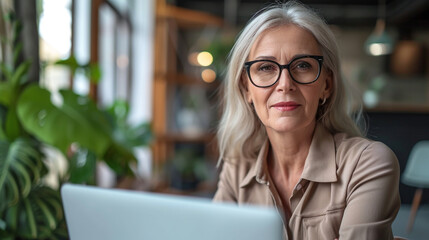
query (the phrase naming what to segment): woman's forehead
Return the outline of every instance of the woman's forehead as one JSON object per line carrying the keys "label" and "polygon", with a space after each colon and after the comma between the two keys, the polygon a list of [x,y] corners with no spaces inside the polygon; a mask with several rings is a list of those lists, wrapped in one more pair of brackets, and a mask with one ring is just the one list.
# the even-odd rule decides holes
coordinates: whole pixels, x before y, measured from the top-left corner
{"label": "woman's forehead", "polygon": [[278,58],[282,55],[288,55],[285,57],[289,57],[301,54],[320,54],[321,52],[317,41],[311,32],[294,24],[289,24],[271,28],[266,30],[259,35],[252,46],[249,54],[249,58],[253,59],[266,57],[271,58]]}

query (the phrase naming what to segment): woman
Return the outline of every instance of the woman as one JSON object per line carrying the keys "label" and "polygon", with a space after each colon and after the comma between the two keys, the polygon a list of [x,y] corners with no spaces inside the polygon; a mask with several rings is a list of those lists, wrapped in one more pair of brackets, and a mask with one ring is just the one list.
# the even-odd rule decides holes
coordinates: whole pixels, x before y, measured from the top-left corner
{"label": "woman", "polygon": [[218,132],[222,169],[214,201],[236,202],[240,204],[253,204],[275,206],[283,218],[286,239],[393,239],[391,225],[400,207],[398,187],[399,167],[394,153],[382,143],[365,139],[352,117],[351,100],[346,92],[346,82],[342,81],[336,41],[333,34],[322,19],[306,7],[296,2],[284,4],[267,8],[251,20],[241,33],[230,54],[225,90],[224,109]]}

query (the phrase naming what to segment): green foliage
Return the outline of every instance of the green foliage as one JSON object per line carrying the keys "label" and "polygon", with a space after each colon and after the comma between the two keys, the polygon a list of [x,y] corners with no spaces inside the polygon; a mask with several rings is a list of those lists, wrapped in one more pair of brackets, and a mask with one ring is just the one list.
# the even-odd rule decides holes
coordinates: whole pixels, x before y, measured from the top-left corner
{"label": "green foliage", "polygon": [[[19,62],[19,55],[23,44],[17,43],[14,47],[10,63],[4,61],[0,63],[0,239],[67,239],[68,235],[65,225],[61,200],[58,190],[44,186],[42,180],[48,171],[43,160],[44,156],[41,151],[42,143],[35,138],[23,128],[17,111],[18,107],[18,99],[29,84],[26,76],[30,65],[29,61]],[[11,39],[2,39],[3,43],[16,43],[22,25],[15,22],[12,25],[13,30]],[[8,19],[13,21],[14,15],[10,14]]]}
{"label": "green foliage", "polygon": [[22,239],[65,239],[67,236],[67,231],[64,227],[64,219],[60,195],[59,192],[50,188],[38,185],[34,185],[28,197],[24,198],[17,204],[7,209],[4,213],[8,231],[14,233],[15,236]]}
{"label": "green foliage", "polygon": [[96,168],[96,161],[97,159],[95,154],[87,149],[83,148],[78,148],[73,154],[70,158],[69,164],[70,164],[68,171],[69,177],[69,182],[74,183],[83,183],[81,182],[95,183],[94,175]]}
{"label": "green foliage", "polygon": [[30,64],[29,62],[24,62],[14,69],[2,62],[0,62],[0,75],[4,75],[4,80],[0,82],[0,104],[11,107],[15,102],[21,88],[22,84],[26,84],[26,72],[28,71]]}
{"label": "green foliage", "polygon": [[38,150],[37,144],[33,141],[26,139],[18,139],[11,143],[0,141],[0,210],[3,210],[17,203],[20,197],[27,197],[31,190],[32,184],[37,183],[46,172],[46,168],[42,160],[42,155]]}
{"label": "green foliage", "polygon": [[108,135],[110,130],[105,118],[92,101],[87,97],[77,95],[70,90],[62,90],[63,104],[57,108],[51,101],[51,95],[49,91],[36,85],[33,85],[26,88],[19,97],[17,108],[18,115],[25,130],[36,136],[42,141],[59,149],[65,154],[72,142],[77,142],[82,146],[87,148],[96,153],[97,155],[102,156],[109,144],[109,139]]}
{"label": "green foliage", "polygon": [[172,161],[172,164],[175,169],[177,169],[182,176],[182,178],[187,179],[194,178],[200,181],[207,179],[208,175],[209,175],[208,168],[202,156],[198,156],[192,149],[182,149],[177,152],[174,161]]}
{"label": "green foliage", "polygon": [[[137,160],[133,153],[133,147],[147,145],[150,140],[150,125],[146,123],[133,127],[126,123],[127,111],[123,116],[99,109],[89,97],[77,95],[70,90],[61,90],[62,102],[61,106],[54,105],[51,101],[51,94],[47,90],[35,85],[27,87],[21,94],[17,102],[17,109],[19,121],[22,125],[25,131],[31,134],[44,143],[56,147],[69,157],[70,163],[70,176],[75,183],[82,183],[95,182],[91,178],[95,171],[95,159],[100,159],[106,162],[117,175],[133,175],[130,165],[136,164]],[[82,161],[75,161],[82,158],[83,151],[89,162],[82,165]],[[74,150],[69,148],[73,144],[78,148]],[[110,109],[115,108],[113,105]]]}
{"label": "green foliage", "polygon": [[[0,236],[6,238],[7,236],[28,239],[43,239],[53,235],[54,230],[60,232],[62,231],[57,229],[64,220],[63,212],[60,197],[58,191],[52,189],[41,185],[41,178],[47,173],[47,169],[43,161],[43,155],[40,151],[37,141],[19,138],[11,143],[0,141]],[[62,233],[67,230],[63,229]]]}
{"label": "green foliage", "polygon": [[141,123],[135,126],[130,125],[127,121],[129,113],[129,105],[126,101],[120,100],[116,100],[110,107],[106,109],[110,123],[113,128],[114,139],[122,145],[127,147],[129,149],[139,146],[144,146],[148,145],[153,138],[151,131],[151,125],[146,122]]}
{"label": "green foliage", "polygon": [[73,75],[74,74],[78,71],[82,71],[89,80],[94,83],[98,83],[101,78],[101,72],[100,68],[98,64],[89,63],[89,62],[85,64],[79,64],[74,56],[73,55],[66,59],[60,60],[59,60],[55,62],[56,65],[60,65],[68,67],[71,71]]}
{"label": "green foliage", "polygon": [[235,41],[235,34],[236,33],[233,32],[229,33],[224,33],[217,36],[216,38],[209,42],[209,43],[205,48],[205,50],[211,53],[213,57],[213,62],[212,66],[219,76],[221,76],[226,68],[228,55],[233,46],[233,45]]}
{"label": "green foliage", "polygon": [[43,239],[48,238],[66,239],[67,237],[61,201],[58,191],[42,185],[42,178],[48,172],[43,160],[43,155],[41,151],[41,143],[30,135],[22,126],[17,112],[18,106],[18,100],[23,90],[27,87],[26,76],[29,65],[27,61],[15,67],[0,63],[1,74],[3,78],[0,82],[0,196],[0,239]]}
{"label": "green foliage", "polygon": [[[13,50],[12,63],[0,62],[0,239],[67,239],[68,235],[63,212],[61,199],[58,189],[50,188],[43,183],[43,177],[47,174],[48,170],[44,162],[42,147],[51,146],[61,151],[68,161],[69,165],[66,178],[59,180],[77,183],[95,184],[94,174],[97,160],[105,161],[119,176],[133,174],[133,166],[137,161],[133,153],[134,147],[148,144],[152,137],[149,124],[145,123],[132,127],[127,121],[129,107],[126,102],[119,101],[108,109],[101,109],[87,96],[81,96],[70,90],[60,90],[61,101],[53,103],[51,92],[35,84],[29,84],[26,76],[31,62],[18,63],[18,57],[23,44],[17,44]],[[80,65],[73,57],[56,63],[70,67],[73,73],[77,71],[84,71],[89,78],[97,82],[101,75],[98,65],[90,64]],[[22,26],[15,24],[12,42],[16,42],[17,33]]]}
{"label": "green foliage", "polygon": [[124,165],[128,162],[132,163],[136,163],[136,160],[132,152],[134,147],[143,146],[147,146],[153,138],[150,123],[141,123],[135,126],[132,125],[127,122],[129,111],[129,106],[127,102],[121,100],[117,100],[110,107],[105,110],[106,117],[107,117],[112,128],[112,144],[106,152],[106,153],[103,157],[104,161],[119,175],[127,175],[132,174],[133,170],[130,168],[130,164]]}

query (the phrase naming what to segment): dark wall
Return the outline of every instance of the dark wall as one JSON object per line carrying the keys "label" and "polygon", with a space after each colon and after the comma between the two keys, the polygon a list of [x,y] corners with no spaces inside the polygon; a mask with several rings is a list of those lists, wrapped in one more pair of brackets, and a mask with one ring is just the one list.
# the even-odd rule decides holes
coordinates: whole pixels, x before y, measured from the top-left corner
{"label": "dark wall", "polygon": [[[420,140],[429,140],[429,113],[407,113],[367,112],[368,122],[368,138],[383,142],[393,150],[398,158],[401,170],[401,175],[404,170],[410,153],[413,146]],[[416,189],[400,183],[400,189],[401,199],[403,203],[411,203]],[[425,203],[429,203],[429,189],[424,189],[423,196],[421,204]]]}

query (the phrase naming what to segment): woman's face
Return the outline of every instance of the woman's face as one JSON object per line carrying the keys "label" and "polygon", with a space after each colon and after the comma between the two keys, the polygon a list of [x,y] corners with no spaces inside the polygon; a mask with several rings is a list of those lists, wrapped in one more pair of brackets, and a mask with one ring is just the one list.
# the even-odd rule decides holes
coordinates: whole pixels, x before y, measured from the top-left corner
{"label": "woman's face", "polygon": [[[256,112],[259,118],[265,126],[269,134],[270,131],[281,132],[289,132],[302,130],[306,128],[314,128],[316,119],[315,119],[320,99],[329,98],[332,82],[332,75],[322,67],[321,73],[317,81],[310,84],[300,84],[292,80],[287,69],[283,69],[280,78],[277,83],[270,87],[266,88],[262,88],[254,86],[245,72],[242,77],[247,88],[247,101],[253,104]],[[317,41],[310,32],[292,24],[288,24],[268,30],[261,34],[252,47],[247,61],[260,60],[272,60],[277,62],[282,65],[286,65],[293,59],[298,56],[305,55],[322,55]]]}

